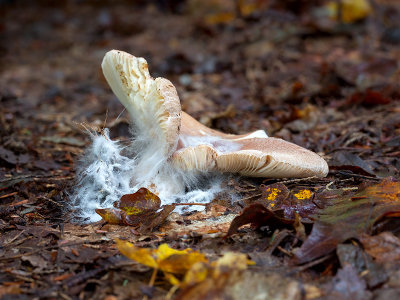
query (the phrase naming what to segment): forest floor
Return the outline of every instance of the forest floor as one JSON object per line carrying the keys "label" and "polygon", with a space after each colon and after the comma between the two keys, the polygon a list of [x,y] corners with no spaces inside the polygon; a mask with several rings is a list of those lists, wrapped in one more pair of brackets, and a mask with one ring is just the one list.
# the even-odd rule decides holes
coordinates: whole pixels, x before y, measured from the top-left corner
{"label": "forest floor", "polygon": [[[314,1],[297,1],[296,8],[291,1],[282,1],[274,6],[265,5],[269,1],[255,1],[259,7],[242,6],[242,14],[222,1],[142,1],[135,5],[125,1],[0,1],[0,299],[162,299],[166,297],[184,299],[398,299],[400,295],[400,164],[400,5],[390,1],[374,1],[374,9],[364,20],[348,23],[337,22],[319,14]],[[103,56],[109,49],[119,49],[147,59],[152,75],[168,78],[177,88],[184,110],[208,126],[225,132],[239,134],[263,128],[270,136],[283,138],[318,153],[327,160],[331,170],[327,177],[296,180],[256,179],[232,176],[225,180],[226,189],[236,192],[238,201],[232,202],[221,194],[201,212],[174,214],[147,232],[131,226],[112,225],[101,222],[87,224],[75,217],[69,196],[75,185],[75,166],[91,139],[81,125],[110,128],[112,139],[129,139],[128,116],[121,113],[123,108],[106,83],[100,67]],[[116,238],[128,240],[138,247],[155,248],[164,243],[175,249],[191,248],[204,254],[209,261],[215,261],[227,252],[243,253],[256,264],[237,266],[232,259],[224,268],[209,264],[206,278],[181,285],[178,290],[159,272],[152,287],[148,284],[154,279],[150,268],[121,255],[115,243]]]}

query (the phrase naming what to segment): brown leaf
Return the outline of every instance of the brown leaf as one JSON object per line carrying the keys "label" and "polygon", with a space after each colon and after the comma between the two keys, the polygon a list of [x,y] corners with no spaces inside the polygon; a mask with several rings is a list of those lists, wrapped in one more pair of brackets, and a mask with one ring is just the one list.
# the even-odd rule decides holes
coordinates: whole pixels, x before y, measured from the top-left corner
{"label": "brown leaf", "polygon": [[400,260],[400,239],[394,235],[390,232],[384,232],[376,236],[372,236],[364,235],[359,239],[363,245],[366,252],[373,257],[379,262],[392,262]]}
{"label": "brown leaf", "polygon": [[247,224],[252,224],[253,227],[258,228],[270,224],[280,224],[284,222],[288,223],[283,219],[279,218],[275,213],[271,211],[262,204],[258,203],[254,203],[246,207],[245,208],[242,213],[233,220],[228,231],[227,236],[228,237],[233,234],[237,232],[240,227]]}
{"label": "brown leaf", "polygon": [[333,155],[329,165],[331,170],[349,170],[354,173],[363,175],[367,176],[376,177],[373,172],[371,166],[357,155],[346,151],[336,151]]}
{"label": "brown leaf", "polygon": [[338,243],[340,243],[350,238],[357,238],[363,233],[370,231],[374,223],[380,218],[390,213],[396,212],[400,211],[400,182],[387,178],[381,182],[372,186],[368,187],[353,195],[349,195],[339,196],[335,199],[327,199],[327,207],[319,210],[315,217],[316,221],[310,235],[299,250],[297,251],[294,259],[296,263],[304,263],[325,255],[334,250]]}
{"label": "brown leaf", "polygon": [[125,211],[129,215],[136,215],[141,214],[147,211],[155,211],[159,209],[161,204],[159,197],[151,192],[145,188],[140,188],[136,193],[124,195],[121,197],[120,201],[116,201],[113,206]]}
{"label": "brown leaf", "polygon": [[262,198],[256,202],[264,204],[268,207],[267,208],[274,212],[280,211],[279,216],[283,215],[284,219],[289,222],[293,222],[296,218],[296,213],[300,216],[303,222],[311,223],[310,215],[314,214],[315,210],[317,207],[313,202],[314,194],[311,190],[305,189],[298,189],[290,192],[285,185],[281,183],[277,183],[267,186],[261,185],[262,194]]}
{"label": "brown leaf", "polygon": [[175,208],[175,205],[165,205],[162,210],[155,215],[154,218],[149,219],[149,220],[141,225],[138,231],[141,233],[148,232],[152,231],[154,228],[162,224],[170,214]]}
{"label": "brown leaf", "polygon": [[372,293],[367,290],[367,286],[364,280],[359,277],[358,272],[350,265],[348,264],[343,267],[343,269],[339,270],[333,281],[333,288],[327,291],[328,296],[326,299],[332,300],[337,299],[352,299],[357,300],[372,299]]}
{"label": "brown leaf", "polygon": [[170,213],[174,210],[175,206],[171,205],[167,205],[159,212],[156,211],[160,208],[161,202],[158,196],[152,193],[145,188],[141,188],[135,193],[122,196],[120,201],[114,202],[114,208],[100,209],[96,209],[96,212],[106,221],[110,224],[123,225],[127,225],[135,227],[139,227],[138,232],[143,233],[151,231],[156,227],[163,223]]}

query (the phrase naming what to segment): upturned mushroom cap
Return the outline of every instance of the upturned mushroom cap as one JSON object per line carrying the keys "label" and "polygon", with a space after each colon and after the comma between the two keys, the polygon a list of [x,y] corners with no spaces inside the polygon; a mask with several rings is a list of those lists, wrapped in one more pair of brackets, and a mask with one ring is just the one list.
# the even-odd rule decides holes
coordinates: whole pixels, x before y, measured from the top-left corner
{"label": "upturned mushroom cap", "polygon": [[174,86],[169,80],[162,78],[153,79],[150,75],[148,69],[148,64],[144,58],[138,58],[125,52],[116,50],[112,50],[106,53],[102,63],[102,69],[105,77],[113,92],[128,111],[138,135],[145,136],[150,140],[157,144],[160,150],[168,157],[175,151],[177,145],[181,116],[181,107],[178,95]]}
{"label": "upturned mushroom cap", "polygon": [[315,153],[292,143],[276,138],[268,137],[265,132],[261,130],[251,133],[243,135],[228,135],[215,130],[210,129],[198,122],[187,114],[183,113],[180,133],[177,151],[173,154],[172,159],[173,163],[180,168],[186,170],[216,171],[221,172],[238,173],[242,175],[254,177],[284,178],[289,177],[307,177],[314,176],[323,177],[327,175],[328,171],[328,166],[324,159]]}

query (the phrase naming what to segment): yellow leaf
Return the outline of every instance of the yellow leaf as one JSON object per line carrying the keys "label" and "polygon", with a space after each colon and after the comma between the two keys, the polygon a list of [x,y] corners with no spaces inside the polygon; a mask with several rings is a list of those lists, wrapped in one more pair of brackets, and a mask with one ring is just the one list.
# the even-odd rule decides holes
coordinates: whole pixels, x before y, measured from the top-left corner
{"label": "yellow leaf", "polygon": [[236,270],[246,270],[248,265],[255,265],[255,262],[252,261],[246,258],[248,256],[242,253],[226,252],[223,257],[219,258],[214,264],[218,270],[219,269],[228,268]]}
{"label": "yellow leaf", "polygon": [[137,247],[130,243],[122,240],[116,239],[117,247],[122,254],[131,259],[149,267],[154,268],[158,268],[158,265],[154,257],[154,252],[156,252],[152,249],[145,248],[141,248]]}
{"label": "yellow leaf", "polygon": [[359,20],[363,19],[369,15],[372,11],[371,5],[369,4],[368,0],[342,0],[340,7],[338,1],[332,1],[327,3],[326,7],[328,11],[329,15],[332,19],[337,20],[338,15],[338,11],[341,7],[341,18],[344,23],[352,23]]}
{"label": "yellow leaf", "polygon": [[180,255],[188,253],[190,251],[192,251],[193,250],[189,248],[182,250],[178,250],[171,248],[166,244],[164,243],[159,246],[156,252],[157,252],[157,260],[160,261],[161,261],[167,258],[172,255]]}
{"label": "yellow leaf", "polygon": [[181,284],[180,280],[173,275],[174,274],[164,272],[164,275],[167,280],[173,285],[175,286],[179,286]]}
{"label": "yellow leaf", "polygon": [[104,220],[110,224],[116,224],[118,225],[123,223],[123,214],[120,210],[112,208],[108,208],[104,209],[97,209],[95,210],[97,214],[99,214],[102,218]]}
{"label": "yellow leaf", "polygon": [[205,263],[197,263],[192,266],[190,270],[186,273],[182,282],[183,285],[191,285],[200,282],[204,281],[208,276],[211,269],[209,265]]}
{"label": "yellow leaf", "polygon": [[208,261],[204,254],[200,253],[189,248],[182,250],[178,250],[171,248],[166,244],[162,244],[156,249],[143,248],[137,247],[130,243],[117,239],[116,242],[118,248],[122,254],[129,258],[147,266],[166,272],[176,274],[183,274],[190,269],[192,265],[198,262],[208,262]]}
{"label": "yellow leaf", "polygon": [[255,265],[255,262],[248,260],[246,255],[241,253],[227,252],[222,257],[210,264],[202,263],[197,263],[193,265],[190,270],[186,273],[181,285],[183,287],[196,284],[204,281],[210,278],[217,279],[224,274],[231,274],[238,271],[242,271],[246,269],[248,265]]}
{"label": "yellow leaf", "polygon": [[185,274],[195,263],[202,262],[208,262],[203,253],[196,252],[192,252],[187,254],[178,254],[180,255],[175,254],[168,257],[159,262],[159,266],[161,270],[172,273],[177,274]]}

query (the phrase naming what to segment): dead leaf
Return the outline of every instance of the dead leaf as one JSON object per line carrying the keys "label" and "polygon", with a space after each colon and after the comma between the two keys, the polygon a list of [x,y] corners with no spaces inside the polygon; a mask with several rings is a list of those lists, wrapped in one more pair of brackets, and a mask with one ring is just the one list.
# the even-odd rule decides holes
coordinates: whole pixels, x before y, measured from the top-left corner
{"label": "dead leaf", "polygon": [[316,220],[311,233],[300,249],[296,252],[295,259],[295,263],[304,263],[325,255],[334,250],[338,243],[340,243],[350,238],[357,238],[363,233],[369,232],[376,221],[387,214],[400,211],[400,182],[387,178],[381,182],[366,188],[359,192],[353,195],[349,195],[339,196],[335,199],[327,199],[327,205],[325,208],[318,210],[314,216]]}
{"label": "dead leaf", "polygon": [[124,211],[129,215],[139,215],[151,211],[155,211],[159,209],[161,204],[161,201],[158,196],[154,194],[145,188],[140,188],[136,193],[123,195],[120,200],[114,203],[114,207],[118,208]]}
{"label": "dead leaf", "polygon": [[338,12],[340,9],[341,21],[345,23],[352,23],[365,18],[372,13],[372,9],[370,3],[366,0],[343,0],[339,2],[335,1],[328,2],[326,6],[329,14],[329,17],[336,21],[339,14]]}
{"label": "dead leaf", "polygon": [[228,231],[227,236],[228,237],[237,232],[240,227],[247,224],[252,224],[256,228],[266,225],[274,219],[274,214],[263,205],[259,203],[255,203],[248,206],[244,209],[242,213],[233,220],[230,226]]}
{"label": "dead leaf", "polygon": [[135,227],[139,227],[138,232],[142,233],[151,231],[156,227],[163,223],[176,206],[172,205],[167,205],[163,206],[161,211],[157,212],[160,208],[161,204],[159,197],[145,188],[141,188],[136,193],[124,195],[122,196],[120,201],[113,202],[115,208],[97,209],[95,210],[104,220],[110,224],[121,225],[127,225]]}
{"label": "dead leaf", "polygon": [[118,209],[108,208],[104,209],[97,209],[95,210],[97,214],[99,214],[102,218],[103,220],[110,224],[114,224],[116,225],[123,224],[123,219],[122,214],[125,214],[125,212]]}
{"label": "dead leaf", "polygon": [[298,283],[292,279],[288,277],[281,276],[277,274],[254,273],[249,270],[238,270],[233,268],[225,267],[225,271],[220,272],[217,277],[212,270],[206,275],[200,273],[200,276],[205,276],[205,279],[195,284],[186,286],[180,290],[175,299],[180,300],[223,299],[241,300],[246,299],[265,299],[288,300],[302,299],[305,295],[307,300],[313,294],[319,295],[322,293],[314,289],[307,287],[304,291]]}
{"label": "dead leaf", "polygon": [[[14,283],[16,284],[6,285],[0,285],[0,298],[3,298],[3,296],[10,295],[17,295],[21,293],[20,283]],[[9,296],[9,299],[13,298]]]}
{"label": "dead leaf", "polygon": [[383,232],[376,236],[372,236],[364,235],[359,239],[363,245],[366,252],[374,258],[378,262],[389,262],[391,263],[400,260],[400,239],[390,232]]}
{"label": "dead leaf", "polygon": [[333,282],[333,286],[331,289],[327,289],[327,299],[331,300],[338,299],[346,299],[363,300],[367,300],[372,298],[372,293],[367,290],[367,286],[364,280],[360,278],[357,272],[351,265],[347,264],[343,268],[339,270]]}
{"label": "dead leaf", "polygon": [[193,250],[189,248],[182,250],[176,250],[170,247],[166,244],[161,244],[157,249],[143,248],[137,247],[128,242],[116,239],[117,247],[123,255],[135,261],[152,268],[163,271],[167,275],[167,279],[172,280],[172,284],[176,284],[176,278],[171,274],[185,274],[195,263],[207,263],[208,261],[204,254]]}
{"label": "dead leaf", "polygon": [[331,170],[349,170],[354,173],[363,175],[367,176],[376,177],[370,165],[365,161],[357,155],[347,151],[336,151],[333,155],[330,161],[329,165]]}

